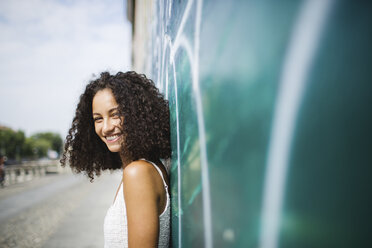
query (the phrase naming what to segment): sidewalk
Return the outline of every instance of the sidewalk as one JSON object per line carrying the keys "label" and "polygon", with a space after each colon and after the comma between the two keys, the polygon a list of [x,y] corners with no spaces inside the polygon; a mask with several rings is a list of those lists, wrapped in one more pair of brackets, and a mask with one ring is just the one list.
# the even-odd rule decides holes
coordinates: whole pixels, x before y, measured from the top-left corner
{"label": "sidewalk", "polygon": [[70,174],[60,175],[55,175],[49,178],[38,179],[42,181],[29,182],[28,188],[17,186],[17,189],[9,187],[0,193],[0,233],[0,247],[99,247],[103,247],[103,222],[106,212],[113,200],[118,186],[120,182],[121,172],[119,171],[112,174],[108,173],[103,174],[92,183],[85,177]]}
{"label": "sidewalk", "polygon": [[101,248],[104,246],[103,233],[103,222],[107,211],[114,199],[118,185],[119,186],[121,178],[121,172],[110,175],[103,175],[90,185],[91,187],[90,191],[76,208],[65,218],[56,231],[45,244],[44,247],[47,248],[51,247],[56,248],[80,247],[83,248]]}

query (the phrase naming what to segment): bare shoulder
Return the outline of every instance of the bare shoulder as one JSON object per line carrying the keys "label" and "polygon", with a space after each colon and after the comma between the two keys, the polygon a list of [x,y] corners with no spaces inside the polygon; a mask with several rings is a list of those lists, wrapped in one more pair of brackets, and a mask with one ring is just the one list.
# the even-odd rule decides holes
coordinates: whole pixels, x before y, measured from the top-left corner
{"label": "bare shoulder", "polygon": [[[140,201],[143,203],[157,199],[161,193],[162,189],[162,183],[159,179],[158,173],[154,166],[148,162],[140,160],[132,162],[125,167],[123,171],[123,178],[124,194],[125,200],[132,201],[130,202]],[[140,198],[139,196],[144,197]]]}
{"label": "bare shoulder", "polygon": [[129,181],[135,180],[136,181],[140,180],[141,181],[145,180],[146,181],[152,181],[156,178],[158,173],[154,167],[153,165],[146,161],[142,160],[138,160],[132,162],[125,167],[123,171],[123,179]]}

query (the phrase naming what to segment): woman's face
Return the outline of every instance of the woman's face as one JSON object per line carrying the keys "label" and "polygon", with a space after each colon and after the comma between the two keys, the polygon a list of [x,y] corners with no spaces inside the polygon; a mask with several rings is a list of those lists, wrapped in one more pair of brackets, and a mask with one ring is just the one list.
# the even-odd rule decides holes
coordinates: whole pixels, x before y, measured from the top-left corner
{"label": "woman's face", "polygon": [[92,105],[93,118],[95,127],[95,131],[111,152],[120,152],[123,136],[121,125],[123,122],[123,117],[119,113],[118,109],[118,105],[114,96],[111,90],[107,88],[98,91],[93,98]]}

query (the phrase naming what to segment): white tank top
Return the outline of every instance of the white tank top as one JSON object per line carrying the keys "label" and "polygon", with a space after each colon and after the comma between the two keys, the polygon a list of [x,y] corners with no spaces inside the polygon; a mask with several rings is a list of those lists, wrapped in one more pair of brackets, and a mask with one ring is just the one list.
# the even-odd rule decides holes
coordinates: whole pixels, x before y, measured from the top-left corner
{"label": "white tank top", "polygon": [[[121,181],[120,187],[114,202],[108,210],[104,220],[104,248],[121,248],[128,247],[128,231],[127,224],[126,207],[124,199],[123,188],[123,184]],[[170,237],[170,196],[168,191],[168,187],[163,177],[161,170],[157,167],[155,163],[145,160],[153,165],[157,170],[162,178],[166,193],[166,206],[163,212],[159,216],[159,236],[158,247],[169,247]]]}

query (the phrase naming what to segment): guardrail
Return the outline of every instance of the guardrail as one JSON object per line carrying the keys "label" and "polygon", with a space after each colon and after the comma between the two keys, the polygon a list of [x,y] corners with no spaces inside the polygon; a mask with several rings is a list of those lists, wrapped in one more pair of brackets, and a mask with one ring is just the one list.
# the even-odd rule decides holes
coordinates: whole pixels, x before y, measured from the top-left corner
{"label": "guardrail", "polygon": [[9,185],[23,182],[31,180],[35,178],[45,176],[46,174],[57,173],[65,173],[67,168],[61,167],[59,160],[43,160],[41,161],[35,161],[25,162],[21,164],[15,165],[10,165],[5,167],[4,172],[5,172],[4,185]]}

